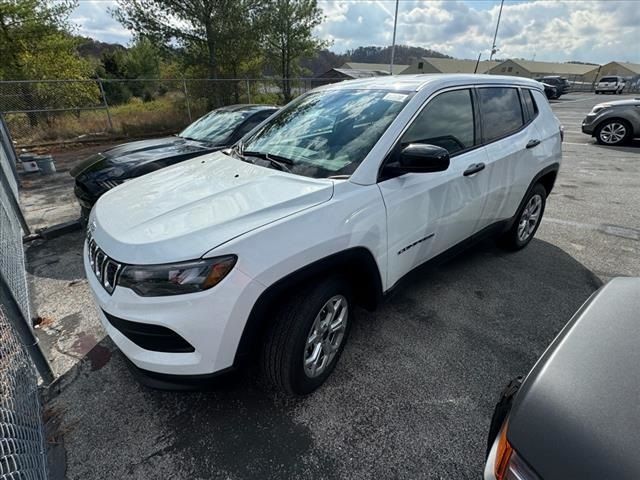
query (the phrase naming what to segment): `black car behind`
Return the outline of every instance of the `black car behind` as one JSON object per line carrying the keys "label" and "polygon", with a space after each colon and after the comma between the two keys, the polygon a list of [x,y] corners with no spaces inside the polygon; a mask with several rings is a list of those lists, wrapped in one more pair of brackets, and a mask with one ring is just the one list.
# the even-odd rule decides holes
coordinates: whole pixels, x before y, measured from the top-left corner
{"label": "black car behind", "polygon": [[535,78],[535,80],[543,83],[551,85],[556,88],[557,92],[555,99],[561,96],[569,92],[571,88],[571,84],[569,82],[565,77],[557,76],[545,76],[541,77]]}
{"label": "black car behind", "polygon": [[91,156],[72,169],[70,173],[75,179],[75,194],[81,207],[82,217],[86,219],[92,207],[102,194],[125,181],[186,160],[230,146],[256,126],[277,111],[278,107],[261,105],[234,105],[213,110],[187,127],[178,135],[162,138],[130,142]]}

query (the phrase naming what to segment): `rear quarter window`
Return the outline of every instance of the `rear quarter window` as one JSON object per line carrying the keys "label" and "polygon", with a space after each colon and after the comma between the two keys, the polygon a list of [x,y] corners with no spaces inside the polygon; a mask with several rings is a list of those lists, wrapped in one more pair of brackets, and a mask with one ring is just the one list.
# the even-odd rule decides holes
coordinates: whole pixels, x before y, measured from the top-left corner
{"label": "rear quarter window", "polygon": [[478,89],[478,95],[482,117],[482,122],[484,141],[489,142],[496,140],[520,129],[524,124],[524,117],[522,107],[517,89],[512,87],[485,87]]}
{"label": "rear quarter window", "polygon": [[531,120],[537,116],[539,111],[531,90],[527,89],[523,89],[521,92],[525,106],[526,113],[526,118],[527,122]]}

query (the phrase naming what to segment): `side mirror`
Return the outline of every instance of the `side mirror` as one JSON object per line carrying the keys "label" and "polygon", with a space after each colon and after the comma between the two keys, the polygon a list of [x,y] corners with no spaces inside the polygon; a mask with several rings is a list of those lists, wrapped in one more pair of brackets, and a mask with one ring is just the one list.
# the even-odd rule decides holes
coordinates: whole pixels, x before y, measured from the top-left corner
{"label": "side mirror", "polygon": [[443,171],[447,170],[450,164],[449,152],[444,148],[428,144],[410,144],[401,151],[397,161],[384,167],[388,174],[395,176],[410,172],[417,173],[430,173]]}

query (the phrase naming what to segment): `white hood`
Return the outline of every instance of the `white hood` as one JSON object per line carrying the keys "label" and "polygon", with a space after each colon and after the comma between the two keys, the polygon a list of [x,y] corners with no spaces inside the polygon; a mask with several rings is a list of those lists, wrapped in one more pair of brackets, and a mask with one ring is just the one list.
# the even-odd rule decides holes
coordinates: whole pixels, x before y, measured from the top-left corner
{"label": "white hood", "polygon": [[210,250],[236,237],[274,221],[329,200],[333,194],[332,180],[307,178],[247,163],[219,152],[195,158],[177,165],[137,178],[111,190],[101,197],[93,210],[89,226],[98,245],[110,256],[120,262],[132,264],[158,264],[199,258]]}

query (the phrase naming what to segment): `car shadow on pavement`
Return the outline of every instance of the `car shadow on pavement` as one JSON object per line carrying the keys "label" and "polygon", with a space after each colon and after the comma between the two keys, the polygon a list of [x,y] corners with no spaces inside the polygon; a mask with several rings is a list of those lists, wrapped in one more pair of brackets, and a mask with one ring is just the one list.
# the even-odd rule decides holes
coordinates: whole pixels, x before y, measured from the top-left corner
{"label": "car shadow on pavement", "polygon": [[46,241],[36,240],[26,245],[26,269],[28,273],[36,277],[45,278],[53,280],[74,281],[85,278],[82,255],[85,236],[85,230],[81,229]]}
{"label": "car shadow on pavement", "polygon": [[597,277],[564,251],[545,241],[534,240],[525,250],[507,254],[485,241],[445,264],[419,271],[372,314],[358,309],[348,345],[332,377],[321,389],[304,399],[286,399],[262,385],[252,372],[243,371],[218,381],[210,390],[197,392],[167,392],[148,389],[135,382],[123,358],[108,338],[99,343],[100,355],[89,352],[77,369],[62,381],[63,389],[48,405],[60,413],[67,452],[68,478],[317,478],[478,478],[482,471],[487,430],[497,395],[510,378],[527,372],[552,339],[589,295],[601,285]]}

